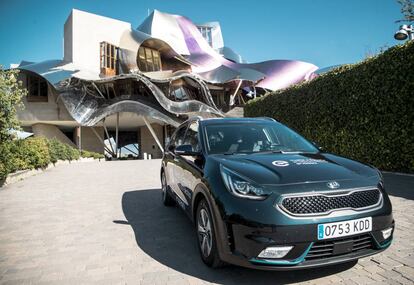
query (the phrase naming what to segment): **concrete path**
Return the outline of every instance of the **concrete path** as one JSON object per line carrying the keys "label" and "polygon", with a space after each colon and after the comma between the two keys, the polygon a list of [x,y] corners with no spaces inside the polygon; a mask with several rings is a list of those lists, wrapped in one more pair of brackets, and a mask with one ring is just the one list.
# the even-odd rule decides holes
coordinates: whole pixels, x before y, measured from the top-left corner
{"label": "concrete path", "polygon": [[392,198],[397,226],[394,244],[386,252],[374,257],[361,260],[357,263],[321,269],[295,272],[265,272],[230,266],[217,270],[207,268],[200,260],[193,228],[190,222],[180,209],[162,207],[159,177],[160,160],[146,161],[92,162],[58,166],[38,175],[0,189],[0,284],[201,284],[208,283],[231,284],[281,284],[302,282],[306,284],[414,284],[414,177],[385,174],[386,184],[390,193],[395,194]]}

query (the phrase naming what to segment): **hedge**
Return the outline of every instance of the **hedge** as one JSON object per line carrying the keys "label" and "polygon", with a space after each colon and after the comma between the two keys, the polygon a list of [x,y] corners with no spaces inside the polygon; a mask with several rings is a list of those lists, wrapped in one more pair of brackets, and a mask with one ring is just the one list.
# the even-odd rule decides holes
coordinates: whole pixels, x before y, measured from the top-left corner
{"label": "hedge", "polygon": [[44,168],[51,163],[55,163],[59,160],[77,160],[81,157],[92,157],[96,159],[104,158],[104,155],[92,152],[84,151],[80,152],[76,149],[55,139],[49,140],[43,137],[33,137],[23,140],[14,140],[10,142],[0,144],[0,181],[4,180],[10,172],[12,173],[18,170]]}
{"label": "hedge", "polygon": [[267,116],[272,117],[294,129],[310,140],[316,142],[328,151],[374,165],[383,170],[406,172],[414,172],[414,41],[403,45],[395,46],[380,54],[356,64],[342,66],[322,75],[311,81],[269,94],[248,102],[245,107],[245,117]]}
{"label": "hedge", "polygon": [[67,160],[71,161],[73,160],[77,160],[80,158],[80,154],[78,150],[66,144],[62,143],[56,139],[53,139],[48,141],[49,151],[51,159],[50,162],[55,163],[59,160]]}
{"label": "hedge", "polygon": [[99,153],[93,152],[82,150],[81,152],[81,156],[84,158],[88,158],[101,159],[105,157],[103,154]]}

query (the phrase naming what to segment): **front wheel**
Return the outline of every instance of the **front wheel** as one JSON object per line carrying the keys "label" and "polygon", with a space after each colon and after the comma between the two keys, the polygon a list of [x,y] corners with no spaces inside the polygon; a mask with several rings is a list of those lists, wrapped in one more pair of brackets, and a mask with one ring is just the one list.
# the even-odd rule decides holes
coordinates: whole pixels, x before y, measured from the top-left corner
{"label": "front wheel", "polygon": [[167,206],[173,206],[175,203],[174,199],[171,196],[169,192],[168,194],[168,186],[164,171],[161,175],[162,193],[162,200],[164,205]]}
{"label": "front wheel", "polygon": [[197,210],[196,221],[199,251],[203,261],[207,266],[215,268],[220,267],[224,264],[220,259],[218,254],[216,238],[214,232],[214,226],[212,220],[211,212],[207,203],[204,199],[200,201]]}

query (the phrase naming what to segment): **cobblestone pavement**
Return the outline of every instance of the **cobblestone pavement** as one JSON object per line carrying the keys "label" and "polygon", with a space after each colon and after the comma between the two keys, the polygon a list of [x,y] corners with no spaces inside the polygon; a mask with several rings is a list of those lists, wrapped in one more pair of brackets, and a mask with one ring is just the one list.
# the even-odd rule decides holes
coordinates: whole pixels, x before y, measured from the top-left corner
{"label": "cobblestone pavement", "polygon": [[374,257],[360,260],[357,264],[349,264],[321,269],[292,272],[266,272],[230,266],[216,270],[207,268],[200,260],[196,245],[196,238],[191,224],[183,212],[177,208],[166,208],[161,205],[158,175],[160,160],[147,161],[92,162],[58,166],[38,175],[0,189],[0,284],[7,284],[126,284],[201,284],[208,283],[231,284],[282,284],[291,283],[312,284],[414,284],[414,177],[385,174],[388,190],[398,196],[392,196],[397,226],[394,242],[390,249]]}

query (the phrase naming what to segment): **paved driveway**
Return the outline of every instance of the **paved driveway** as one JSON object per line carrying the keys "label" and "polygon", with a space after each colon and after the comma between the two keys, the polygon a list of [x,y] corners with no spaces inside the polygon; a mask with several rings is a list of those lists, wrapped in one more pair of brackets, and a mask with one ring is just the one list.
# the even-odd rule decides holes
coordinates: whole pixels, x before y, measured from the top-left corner
{"label": "paved driveway", "polygon": [[106,284],[192,284],[209,283],[234,284],[278,284],[302,282],[308,284],[370,284],[413,284],[414,274],[414,178],[386,174],[386,183],[390,191],[396,195],[392,197],[397,225],[394,244],[386,252],[374,257],[361,260],[356,264],[342,265],[323,269],[294,272],[265,272],[229,266],[218,270],[212,270],[203,265],[197,252],[196,239],[191,223],[179,208],[166,208],[161,205],[158,175],[160,160],[147,161],[92,162],[58,166],[43,173],[6,187],[0,190],[0,284],[22,284],[26,283],[71,284],[89,283]]}

